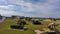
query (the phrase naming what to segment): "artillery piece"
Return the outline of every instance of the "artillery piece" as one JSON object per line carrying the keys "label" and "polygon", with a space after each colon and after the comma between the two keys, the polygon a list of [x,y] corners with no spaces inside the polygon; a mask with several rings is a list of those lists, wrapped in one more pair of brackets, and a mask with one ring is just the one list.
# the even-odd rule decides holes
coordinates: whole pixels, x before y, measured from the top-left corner
{"label": "artillery piece", "polygon": [[[52,30],[52,32],[50,32],[52,34],[52,33],[58,34],[59,30],[55,27],[58,26],[60,24],[59,22],[51,23],[48,26],[49,29]],[[49,32],[48,33],[49,33]]]}
{"label": "artillery piece", "polygon": [[60,23],[50,23],[48,26],[49,29],[52,30],[56,31],[56,26]]}

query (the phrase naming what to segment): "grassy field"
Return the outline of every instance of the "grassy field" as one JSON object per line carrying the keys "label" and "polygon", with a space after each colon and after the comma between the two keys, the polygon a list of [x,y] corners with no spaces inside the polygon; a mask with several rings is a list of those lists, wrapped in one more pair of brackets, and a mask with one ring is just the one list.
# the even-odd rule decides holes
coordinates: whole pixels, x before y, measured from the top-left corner
{"label": "grassy field", "polygon": [[[12,25],[16,24],[18,20],[14,20],[9,18],[7,19],[2,23],[0,25],[0,34],[37,34],[33,31],[36,30],[43,30],[43,28],[48,29],[47,27],[49,23],[50,23],[52,22],[41,21],[42,25],[35,25],[31,23],[33,22],[25,20],[27,22],[27,26],[26,24],[25,27],[29,28],[25,31],[18,30],[10,29],[10,25]],[[56,29],[59,29],[60,31],[60,25],[56,27],[58,28]]]}

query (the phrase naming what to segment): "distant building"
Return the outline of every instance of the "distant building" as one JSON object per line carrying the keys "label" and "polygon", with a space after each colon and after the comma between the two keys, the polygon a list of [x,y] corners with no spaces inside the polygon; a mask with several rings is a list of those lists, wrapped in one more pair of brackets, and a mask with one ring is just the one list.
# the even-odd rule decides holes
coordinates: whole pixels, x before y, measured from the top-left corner
{"label": "distant building", "polygon": [[12,18],[15,19],[19,19],[20,17],[21,16],[17,16],[13,15]]}
{"label": "distant building", "polygon": [[51,22],[51,19],[45,19],[42,21],[47,21]]}
{"label": "distant building", "polygon": [[31,20],[39,21],[39,19],[32,18]]}

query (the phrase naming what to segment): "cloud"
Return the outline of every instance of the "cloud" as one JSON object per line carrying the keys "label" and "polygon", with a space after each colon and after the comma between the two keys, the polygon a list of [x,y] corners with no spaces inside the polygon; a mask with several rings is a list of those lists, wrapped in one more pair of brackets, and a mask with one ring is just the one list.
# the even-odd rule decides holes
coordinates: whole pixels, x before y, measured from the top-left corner
{"label": "cloud", "polygon": [[[7,5],[8,4],[7,6],[0,6],[0,11],[1,9],[6,11],[7,10],[11,11],[10,12],[14,11],[15,12],[21,13],[25,16],[35,16],[39,17],[43,16],[44,17],[49,16],[47,17],[51,16],[54,17],[58,15],[59,16],[58,14],[60,13],[59,10],[60,12],[59,8],[60,10],[60,0],[7,0]],[[3,0],[5,1],[6,1],[6,0]],[[33,11],[33,15],[32,13]]]}
{"label": "cloud", "polygon": [[19,15],[23,13],[19,13],[15,11],[14,10],[14,5],[0,5],[0,14],[3,15],[11,15],[9,16],[14,15]]}
{"label": "cloud", "polygon": [[9,16],[14,15],[19,15],[20,13],[14,11],[10,11],[6,10],[8,11],[2,10],[0,10],[0,14],[3,15],[11,15]]}
{"label": "cloud", "polygon": [[28,3],[22,0],[12,0],[14,1],[10,0],[9,1],[8,3],[11,4],[15,4],[20,5],[21,11],[28,11],[26,12],[34,11],[33,7],[32,6],[33,4],[32,3]]}
{"label": "cloud", "polygon": [[0,14],[6,16],[16,15],[23,16],[27,16],[31,14],[26,14],[21,12],[13,11],[16,9],[14,5],[0,5]]}
{"label": "cloud", "polygon": [[3,8],[8,9],[14,7],[13,5],[7,5],[3,6],[5,5],[0,5],[0,8]]}
{"label": "cloud", "polygon": [[[32,11],[46,12],[46,11],[48,12],[51,11],[52,9],[54,9],[54,5],[51,5],[51,3],[50,2],[52,2],[53,0],[50,1],[50,0],[49,1],[47,0],[46,1],[44,0],[42,1],[40,0],[40,2],[36,4],[34,4],[30,2],[26,2],[22,0],[14,0],[12,1],[12,0],[9,0],[9,2],[10,4],[13,3],[13,4],[17,4],[20,5],[21,11],[30,12]],[[40,3],[40,2],[43,2],[43,3]],[[45,4],[44,1],[45,1]],[[36,2],[36,0],[35,1]],[[31,0],[30,0],[31,1]],[[53,2],[54,3],[54,2]]]}

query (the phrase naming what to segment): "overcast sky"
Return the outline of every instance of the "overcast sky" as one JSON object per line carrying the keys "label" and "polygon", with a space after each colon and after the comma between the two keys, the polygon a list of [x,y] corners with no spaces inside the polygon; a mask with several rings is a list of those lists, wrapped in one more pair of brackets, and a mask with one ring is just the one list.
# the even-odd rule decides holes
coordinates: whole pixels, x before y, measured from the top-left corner
{"label": "overcast sky", "polygon": [[60,0],[0,0],[0,14],[6,16],[17,15],[21,16],[25,16],[38,17],[60,17]]}

